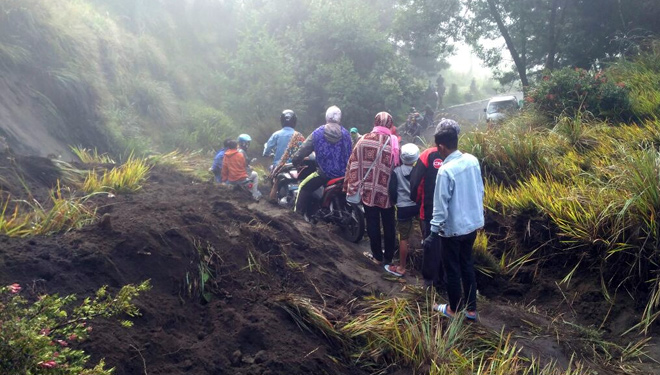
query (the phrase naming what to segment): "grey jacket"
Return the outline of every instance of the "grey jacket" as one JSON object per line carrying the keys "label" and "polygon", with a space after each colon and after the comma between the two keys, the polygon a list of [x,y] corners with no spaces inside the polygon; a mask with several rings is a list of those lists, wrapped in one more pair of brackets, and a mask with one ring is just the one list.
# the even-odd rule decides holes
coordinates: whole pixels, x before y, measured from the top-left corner
{"label": "grey jacket", "polygon": [[393,170],[388,190],[390,194],[390,199],[397,204],[395,205],[399,208],[416,206],[415,202],[411,200],[410,195],[411,190],[410,189],[410,177],[413,167],[412,165],[408,165],[402,164]]}

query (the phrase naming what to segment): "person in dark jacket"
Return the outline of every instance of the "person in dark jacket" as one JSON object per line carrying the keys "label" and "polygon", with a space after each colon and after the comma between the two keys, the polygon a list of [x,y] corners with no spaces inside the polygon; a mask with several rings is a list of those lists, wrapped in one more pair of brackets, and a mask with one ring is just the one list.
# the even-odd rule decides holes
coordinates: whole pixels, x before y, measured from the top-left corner
{"label": "person in dark jacket", "polygon": [[[435,189],[437,172],[444,162],[436,146],[423,151],[411,174],[410,180],[411,186],[411,199],[420,205],[420,222],[423,239],[430,235],[430,221],[432,217],[433,209],[433,194]],[[425,285],[440,288],[444,279],[444,274],[442,274],[440,248],[431,252],[424,250],[422,269],[422,275],[424,279]],[[453,120],[443,118],[436,127],[436,133],[443,128],[448,126],[456,129],[457,133],[460,133],[460,128],[457,122]]]}
{"label": "person in dark jacket", "polygon": [[341,117],[341,110],[335,106],[331,106],[326,112],[326,124],[319,127],[308,136],[292,159],[293,165],[300,165],[304,158],[315,152],[317,164],[317,170],[304,180],[300,185],[295,207],[295,211],[309,219],[309,203],[312,193],[317,189],[325,185],[329,180],[345,176],[346,167],[352,150],[352,140],[349,132],[340,125]]}

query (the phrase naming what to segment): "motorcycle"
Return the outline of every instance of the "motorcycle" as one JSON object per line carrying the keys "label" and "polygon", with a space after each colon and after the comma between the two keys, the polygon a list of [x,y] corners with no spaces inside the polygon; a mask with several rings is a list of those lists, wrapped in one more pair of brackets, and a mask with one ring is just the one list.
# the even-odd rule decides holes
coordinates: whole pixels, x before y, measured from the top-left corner
{"label": "motorcycle", "polygon": [[[314,191],[310,204],[310,222],[315,223],[321,221],[337,225],[341,230],[343,238],[350,242],[358,243],[363,237],[365,230],[365,223],[363,206],[350,204],[346,200],[346,194],[342,191],[344,176],[329,181],[326,185]],[[316,164],[314,160],[304,160],[302,168],[297,168],[290,164],[284,165],[278,172],[273,182],[278,184],[278,204],[288,207],[294,207],[300,183],[316,170]]]}
{"label": "motorcycle", "polygon": [[293,208],[295,204],[296,194],[299,185],[298,180],[298,168],[291,164],[287,163],[272,172],[271,182],[276,186],[277,196],[277,203],[281,206],[287,208]]}

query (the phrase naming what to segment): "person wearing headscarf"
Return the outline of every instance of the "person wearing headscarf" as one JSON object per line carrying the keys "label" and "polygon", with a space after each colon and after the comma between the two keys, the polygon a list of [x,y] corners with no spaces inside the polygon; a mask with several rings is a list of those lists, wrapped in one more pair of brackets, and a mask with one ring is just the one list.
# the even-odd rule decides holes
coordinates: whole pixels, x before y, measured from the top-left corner
{"label": "person wearing headscarf", "polygon": [[304,180],[301,184],[296,202],[295,211],[309,219],[309,201],[313,192],[320,187],[324,185],[330,180],[344,176],[347,164],[352,148],[352,140],[349,132],[340,125],[341,119],[341,110],[336,106],[332,106],[326,110],[326,124],[319,127],[308,136],[292,159],[293,165],[300,165],[305,157],[309,156],[314,151],[316,155],[317,170]]}
{"label": "person wearing headscarf", "polygon": [[[400,163],[399,154],[400,150],[398,137],[392,133],[393,123],[392,116],[386,112],[380,112],[375,116],[373,130],[360,138],[354,148],[347,166],[344,189],[349,196],[361,191],[361,201],[365,210],[367,232],[370,239],[371,253],[367,252],[364,255],[381,265],[390,265],[394,256],[396,230],[395,211],[388,189],[393,169]],[[381,241],[381,223],[385,238],[384,253]]]}
{"label": "person wearing headscarf", "polygon": [[353,145],[354,146],[356,145],[358,140],[361,136],[361,135],[356,127],[354,127],[350,129],[350,134],[352,139]]}

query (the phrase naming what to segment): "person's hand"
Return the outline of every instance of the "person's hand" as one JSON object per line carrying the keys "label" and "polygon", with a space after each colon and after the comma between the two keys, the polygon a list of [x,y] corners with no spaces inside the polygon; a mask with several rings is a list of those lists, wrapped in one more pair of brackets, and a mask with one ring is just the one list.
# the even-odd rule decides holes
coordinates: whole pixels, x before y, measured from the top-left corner
{"label": "person's hand", "polygon": [[425,249],[431,249],[436,247],[439,240],[439,237],[438,233],[432,232],[425,239],[423,242],[423,245]]}

